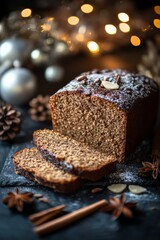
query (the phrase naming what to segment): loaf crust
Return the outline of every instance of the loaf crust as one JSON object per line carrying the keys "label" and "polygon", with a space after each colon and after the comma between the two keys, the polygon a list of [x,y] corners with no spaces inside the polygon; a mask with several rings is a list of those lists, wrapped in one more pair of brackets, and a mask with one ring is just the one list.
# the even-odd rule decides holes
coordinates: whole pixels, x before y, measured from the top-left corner
{"label": "loaf crust", "polygon": [[[125,70],[117,69],[113,70],[106,69],[102,70],[96,70],[83,73],[74,79],[56,93],[50,97],[50,102],[52,118],[53,129],[61,133],[77,140],[85,143],[98,150],[107,154],[114,153],[119,161],[124,161],[129,153],[133,152],[137,146],[148,134],[152,133],[156,120],[157,114],[159,89],[157,84],[154,80],[142,75],[131,73]],[[118,83],[120,89],[107,89],[101,85],[103,80],[106,80],[112,83]],[[101,125],[99,123],[103,114],[97,115],[97,109],[101,108],[101,112],[106,111],[106,117],[109,112],[110,115],[107,120],[103,115],[103,121]],[[95,130],[99,127],[100,134],[95,133]],[[104,142],[107,138],[109,141],[101,145],[100,142]],[[108,125],[109,119],[112,119],[112,123]],[[93,124],[93,128],[89,128],[90,124]],[[87,121],[87,116],[89,116],[89,124]],[[118,135],[114,138],[115,133]],[[106,133],[110,130],[109,134]],[[70,116],[68,113],[70,110]],[[74,112],[72,117],[72,111]],[[115,132],[119,132],[119,135]],[[89,106],[86,111],[87,106]],[[103,138],[103,133],[105,133]]]}

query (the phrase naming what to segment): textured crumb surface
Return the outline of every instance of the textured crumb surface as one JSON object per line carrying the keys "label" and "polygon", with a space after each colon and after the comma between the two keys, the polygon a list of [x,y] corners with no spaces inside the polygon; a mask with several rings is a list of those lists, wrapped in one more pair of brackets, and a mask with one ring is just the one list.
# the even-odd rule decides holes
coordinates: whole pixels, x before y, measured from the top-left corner
{"label": "textured crumb surface", "polygon": [[64,189],[66,184],[72,184],[77,182],[78,181],[78,177],[65,172],[62,170],[56,167],[55,165],[48,161],[44,159],[36,148],[25,148],[25,149],[19,151],[19,152],[15,153],[14,158],[13,160],[16,172],[21,174],[44,185],[48,186],[57,190],[61,189],[62,188],[64,184]]}
{"label": "textured crumb surface", "polygon": [[83,171],[92,171],[97,170],[111,163],[116,161],[116,159],[114,155],[106,155],[95,150],[84,144],[62,135],[59,133],[52,130],[45,129],[43,130],[38,130],[34,132],[33,136],[34,142],[38,148],[38,149],[42,150],[42,154],[44,150],[45,151],[50,155],[52,155],[57,159],[66,163],[67,164],[71,165],[75,168],[81,169]]}
{"label": "textured crumb surface", "polygon": [[61,94],[55,95],[54,115],[54,119],[56,123],[56,129],[64,135],[66,135],[78,141],[86,143],[90,145],[94,148],[103,152],[109,155],[113,154],[120,159],[124,157],[125,145],[126,115],[123,111],[112,104],[106,101],[104,101],[96,97],[92,98],[75,93],[70,94]]}

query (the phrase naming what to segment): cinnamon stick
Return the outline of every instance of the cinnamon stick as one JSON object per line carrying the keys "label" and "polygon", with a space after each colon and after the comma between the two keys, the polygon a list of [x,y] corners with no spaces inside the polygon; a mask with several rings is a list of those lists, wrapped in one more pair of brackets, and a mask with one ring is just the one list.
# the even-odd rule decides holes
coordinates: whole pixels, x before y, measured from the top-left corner
{"label": "cinnamon stick", "polygon": [[60,214],[63,210],[65,206],[66,205],[61,205],[51,208],[48,209],[37,213],[33,214],[29,216],[29,220],[33,222],[35,226],[36,225],[39,225],[51,219],[52,218],[53,218]]}
{"label": "cinnamon stick", "polygon": [[36,227],[37,226],[49,221],[50,220],[54,218],[62,212],[63,211],[55,211],[57,212],[52,212],[48,214],[46,214],[46,215],[42,217],[37,219],[38,220],[33,221],[33,223]]}
{"label": "cinnamon stick", "polygon": [[105,200],[101,200],[97,202],[90,205],[86,207],[84,207],[71,213],[65,215],[49,222],[43,224],[34,228],[34,230],[38,235],[42,235],[47,234],[49,233],[57,230],[73,223],[94,212],[106,205],[107,201]]}

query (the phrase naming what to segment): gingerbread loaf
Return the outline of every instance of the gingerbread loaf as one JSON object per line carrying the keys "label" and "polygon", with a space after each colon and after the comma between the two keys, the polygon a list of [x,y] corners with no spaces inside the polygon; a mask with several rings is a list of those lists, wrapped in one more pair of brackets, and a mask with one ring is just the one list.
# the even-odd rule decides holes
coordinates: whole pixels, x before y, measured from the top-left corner
{"label": "gingerbread loaf", "polygon": [[36,148],[26,148],[24,149],[19,151],[14,154],[13,162],[14,164],[15,172],[29,179],[39,183],[44,186],[54,189],[55,192],[69,193],[77,191],[83,184],[83,181],[78,177],[71,174],[67,173],[42,157],[42,156]]}
{"label": "gingerbread loaf", "polygon": [[126,157],[129,153],[134,151],[137,146],[153,129],[156,121],[158,104],[158,86],[156,82],[150,78],[123,70],[119,69],[111,70],[106,69],[102,70],[96,70],[83,73],[74,79],[61,89],[50,97],[50,102],[53,127],[54,130],[60,133],[83,143],[87,144],[95,149],[108,155],[115,155],[119,161],[124,161]]}
{"label": "gingerbread loaf", "polygon": [[33,135],[33,139],[34,143],[44,158],[48,160],[58,167],[63,168],[64,171],[74,174],[80,177],[80,178],[92,181],[96,181],[104,177],[109,173],[115,170],[117,158],[113,154],[107,155],[96,150],[85,144],[63,135],[59,133],[52,130],[45,129],[43,130],[38,130],[34,131]]}

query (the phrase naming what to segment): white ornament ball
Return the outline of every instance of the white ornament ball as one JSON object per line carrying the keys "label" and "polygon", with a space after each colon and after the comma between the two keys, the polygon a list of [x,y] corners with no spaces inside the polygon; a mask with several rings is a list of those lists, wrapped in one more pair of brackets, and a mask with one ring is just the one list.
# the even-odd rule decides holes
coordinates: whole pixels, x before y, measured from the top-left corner
{"label": "white ornament ball", "polygon": [[34,64],[39,65],[46,63],[48,61],[48,57],[47,54],[46,54],[41,51],[42,50],[36,49],[32,51],[31,54],[31,59]]}
{"label": "white ornament ball", "polygon": [[0,94],[3,100],[11,104],[16,105],[22,105],[26,103],[32,98],[35,93],[36,89],[36,79],[35,77],[30,70],[23,68],[15,68],[8,70],[2,77],[0,83]]}
{"label": "white ornament ball", "polygon": [[0,45],[0,61],[1,63],[7,60],[14,61],[14,60],[18,60],[22,62],[23,62],[28,58],[31,51],[32,47],[31,43],[26,40],[19,38],[10,38],[2,41]]}
{"label": "white ornament ball", "polygon": [[45,74],[45,77],[47,81],[52,82],[57,82],[61,80],[62,80],[62,79],[64,75],[64,69],[62,67],[58,66],[50,66],[48,67],[47,67],[44,74]]}
{"label": "white ornament ball", "polygon": [[64,42],[59,41],[59,42],[56,43],[54,49],[54,54],[57,56],[63,56],[68,55],[70,51],[69,52],[69,48],[68,45]]}

